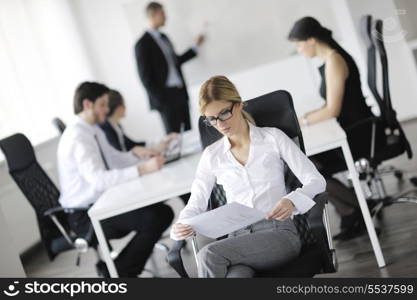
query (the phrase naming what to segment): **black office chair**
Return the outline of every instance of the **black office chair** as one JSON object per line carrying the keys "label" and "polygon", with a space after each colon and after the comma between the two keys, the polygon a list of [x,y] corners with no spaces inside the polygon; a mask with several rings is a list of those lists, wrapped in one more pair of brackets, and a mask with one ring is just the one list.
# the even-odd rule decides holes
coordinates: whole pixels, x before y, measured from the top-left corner
{"label": "black office chair", "polygon": [[53,125],[56,127],[56,128],[60,134],[61,136],[62,134],[66,128],[66,124],[59,118],[57,117],[52,120]]}
{"label": "black office chair", "polygon": [[[324,193],[313,198],[316,204],[310,211],[303,215],[298,215],[293,218],[302,242],[302,249],[299,257],[278,269],[272,269],[266,272],[256,274],[257,277],[311,277],[320,273],[329,273],[336,272],[337,266],[336,255],[332,243],[326,207],[328,195]],[[301,150],[305,152],[303,140],[301,132],[294,109],[292,99],[289,93],[285,91],[276,91],[245,102],[245,110],[251,114],[255,121],[257,126],[264,127],[276,127],[282,130],[300,146]],[[188,278],[181,256],[182,242],[177,242],[167,256],[167,261],[181,277]],[[199,121],[200,136],[203,148],[208,146],[223,136],[215,128],[205,125],[202,116]],[[208,211],[226,203],[225,193],[221,185],[215,184],[208,203]],[[301,185],[289,168],[285,164],[285,180],[288,191],[293,190]],[[192,241],[195,256],[197,253],[198,247],[195,236]]]}
{"label": "black office chair", "polygon": [[78,265],[80,261],[80,255],[87,251],[93,241],[94,233],[92,226],[82,237],[78,236],[70,230],[67,220],[67,215],[80,211],[87,213],[87,208],[62,208],[58,201],[60,194],[58,189],[37,161],[33,148],[29,140],[22,134],[17,133],[0,141],[0,148],[5,155],[10,175],[16,183],[35,211],[42,242],[46,249],[48,256],[51,261],[60,253],[67,250],[73,249],[77,249],[77,257],[76,264]]}
{"label": "black office chair", "polygon": [[361,32],[362,38],[365,44],[367,52],[367,82],[370,89],[376,101],[380,111],[381,118],[386,120],[385,113],[385,109],[382,109],[384,103],[378,91],[377,82],[377,73],[376,54],[376,50],[373,39],[373,29],[372,16],[366,15],[361,18]]}
{"label": "black office chair", "polygon": [[[380,216],[381,210],[385,207],[393,204],[406,202],[417,203],[417,198],[408,196],[411,192],[415,192],[417,190],[410,190],[400,194],[391,196],[387,195],[381,175],[392,171],[397,178],[401,179],[403,175],[402,171],[392,167],[387,170],[380,166],[383,162],[401,155],[405,153],[410,160],[413,154],[408,140],[396,116],[396,112],[392,105],[389,86],[389,79],[387,54],[385,49],[383,37],[383,22],[379,19],[374,24],[370,15],[362,17],[361,23],[363,38],[367,47],[368,73],[368,84],[372,93],[375,98],[380,110],[380,116],[372,118],[359,122],[361,126],[365,123],[372,124],[371,149],[370,155],[357,160],[356,165],[362,180],[366,182],[369,187],[372,194],[372,200],[368,201],[371,205],[371,214]],[[382,86],[383,92],[381,97],[377,87],[377,76],[376,53],[378,53],[381,66],[382,78]],[[355,124],[351,127],[353,128],[358,125]]]}
{"label": "black office chair", "polygon": [[[376,50],[374,39],[382,34],[383,33],[377,33],[373,23],[372,16],[366,15],[361,18],[361,34],[367,50],[367,83],[378,106],[380,112],[379,121],[380,130],[385,127],[387,127],[387,133],[391,135],[397,126],[398,127],[396,120],[396,113],[392,106],[390,95],[386,92],[384,86],[384,97],[381,97],[377,85],[378,78],[377,77],[377,69]],[[378,169],[380,174],[386,174],[393,173],[397,179],[402,180],[403,178],[403,171],[392,166],[385,166]],[[387,62],[381,67],[386,69],[383,70],[383,85],[388,87],[388,77]],[[402,153],[402,149],[398,149],[389,154],[394,157]],[[412,157],[411,148],[407,145],[407,153],[410,159]],[[385,47],[382,50],[386,59]]]}
{"label": "black office chair", "polygon": [[[51,261],[60,253],[69,250],[73,249],[77,250],[76,266],[80,264],[81,254],[86,252],[90,246],[97,250],[98,243],[94,233],[95,232],[91,223],[87,231],[78,235],[71,230],[67,220],[69,215],[80,211],[87,214],[88,208],[64,208],[60,205],[59,200],[60,192],[50,178],[39,164],[36,158],[33,147],[27,137],[22,134],[15,134],[0,141],[0,148],[3,152],[6,158],[10,174],[35,211],[41,238],[43,244]],[[98,261],[96,265],[96,270],[99,276],[109,277],[108,271],[104,263],[101,259],[97,252]],[[155,271],[143,269],[154,277],[158,276],[156,262],[152,256],[150,262],[154,265]],[[164,244],[159,242],[154,246],[158,249],[168,252],[169,248]],[[110,250],[112,248],[109,242]]]}

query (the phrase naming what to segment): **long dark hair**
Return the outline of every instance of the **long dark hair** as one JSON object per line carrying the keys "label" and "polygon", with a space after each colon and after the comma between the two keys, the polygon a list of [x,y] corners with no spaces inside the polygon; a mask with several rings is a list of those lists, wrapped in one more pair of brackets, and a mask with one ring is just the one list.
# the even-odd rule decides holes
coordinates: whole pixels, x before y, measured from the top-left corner
{"label": "long dark hair", "polygon": [[109,98],[108,105],[109,111],[108,109],[107,117],[111,117],[114,113],[117,108],[123,105],[124,105],[124,100],[121,94],[117,90],[113,90],[111,89],[108,93]]}
{"label": "long dark hair", "polygon": [[308,16],[302,18],[295,22],[288,36],[288,39],[294,41],[304,41],[310,38],[314,38],[326,44],[335,50],[347,60],[347,63],[350,62],[354,64],[354,60],[349,53],[345,51],[333,37],[332,35],[332,31],[327,28],[323,27],[315,18]]}

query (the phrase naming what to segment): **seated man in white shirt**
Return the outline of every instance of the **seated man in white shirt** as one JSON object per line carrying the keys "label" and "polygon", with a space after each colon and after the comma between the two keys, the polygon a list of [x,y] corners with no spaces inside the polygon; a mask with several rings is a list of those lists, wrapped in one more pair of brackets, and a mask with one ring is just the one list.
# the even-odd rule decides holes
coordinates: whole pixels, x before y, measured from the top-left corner
{"label": "seated man in white shirt", "polygon": [[[141,147],[134,147],[130,152],[121,152],[113,148],[108,142],[104,134],[97,125],[104,121],[108,109],[107,102],[109,89],[104,85],[93,82],[84,82],[77,87],[74,98],[74,110],[77,120],[67,127],[60,140],[58,147],[58,166],[61,191],[60,202],[63,207],[87,207],[93,204],[105,190],[113,186],[152,172],[159,170],[164,163],[164,159],[154,151]],[[135,236],[117,257],[114,262],[120,277],[134,277],[140,274],[156,243],[162,234],[171,224],[173,217],[172,209],[168,206],[163,204],[156,204],[107,219],[101,223],[105,234],[108,239],[123,237],[133,230],[137,232]],[[77,234],[83,234],[87,232],[90,222],[88,215],[84,213],[73,214],[69,219],[70,226]]]}

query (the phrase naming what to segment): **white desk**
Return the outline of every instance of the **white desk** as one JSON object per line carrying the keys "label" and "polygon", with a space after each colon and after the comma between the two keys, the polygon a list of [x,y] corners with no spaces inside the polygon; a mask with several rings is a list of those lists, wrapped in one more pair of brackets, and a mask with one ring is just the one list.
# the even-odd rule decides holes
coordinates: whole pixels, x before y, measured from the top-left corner
{"label": "white desk", "polygon": [[[88,212],[91,219],[107,266],[112,277],[118,277],[117,272],[110,254],[100,222],[105,219],[177,196],[190,192],[191,184],[194,178],[196,168],[201,154],[197,153],[165,166],[158,172],[150,174],[123,184],[118,185],[107,190],[97,201]],[[307,154],[309,156],[340,147],[341,147],[350,173],[352,178],[355,191],[360,205],[371,242],[376,258],[379,267],[384,267],[385,263],[380,246],[370,214],[363,193],[346,138],[346,134],[335,120],[331,120],[303,128],[302,129],[303,136]]]}
{"label": "white desk", "polygon": [[375,229],[362,189],[349,146],[347,142],[346,135],[344,131],[335,119],[331,119],[311,126],[302,127],[302,132],[307,155],[310,156],[327,151],[332,149],[341,148],[353,183],[354,188],[366,226],[377,262],[379,267],[383,267],[386,265]]}
{"label": "white desk", "polygon": [[[191,185],[194,178],[196,169],[202,152],[197,153],[186,155],[179,160],[165,165],[160,171],[146,175],[125,183],[120,184],[109,189],[103,194],[89,210],[88,213],[91,220],[105,261],[111,277],[119,277],[109,250],[100,222],[105,219],[144,207],[153,204],[178,196],[185,194],[190,192]],[[185,137],[185,152],[188,153],[187,148],[195,148],[196,136],[190,135]]]}

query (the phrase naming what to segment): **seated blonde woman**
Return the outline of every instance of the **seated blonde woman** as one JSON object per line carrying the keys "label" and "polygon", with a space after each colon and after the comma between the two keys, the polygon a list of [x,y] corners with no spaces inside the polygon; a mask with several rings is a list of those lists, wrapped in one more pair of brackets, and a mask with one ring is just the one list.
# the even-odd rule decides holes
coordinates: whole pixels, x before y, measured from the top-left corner
{"label": "seated blonde woman", "polygon": [[[199,277],[252,277],[256,272],[278,267],[300,255],[301,242],[292,219],[293,215],[306,213],[315,203],[312,198],[325,190],[325,181],[312,163],[291,139],[277,128],[257,127],[252,119],[243,109],[243,102],[235,86],[225,76],[214,76],[204,83],[200,92],[200,111],[208,125],[215,127],[224,137],[206,148],[203,153],[197,169],[196,176],[192,185],[190,201],[181,212],[178,220],[171,230],[171,237],[176,240],[185,239],[194,235],[193,227],[182,224],[182,220],[205,212],[212,189],[215,183],[221,184],[225,190],[228,203],[235,202],[264,211],[266,218],[246,228],[230,233],[228,238],[209,243],[198,252]],[[302,187],[288,193],[285,188],[284,175],[284,161],[302,183]]]}

